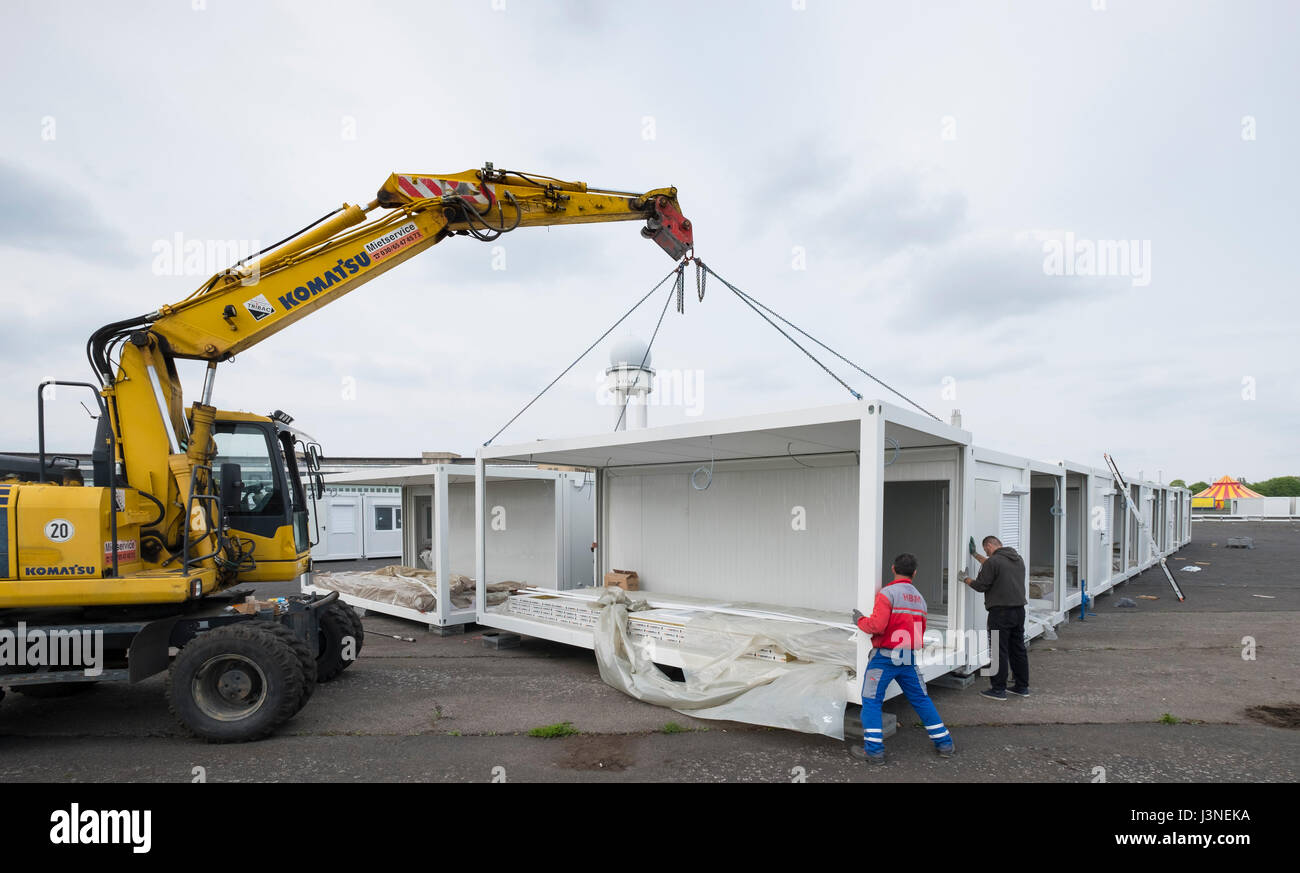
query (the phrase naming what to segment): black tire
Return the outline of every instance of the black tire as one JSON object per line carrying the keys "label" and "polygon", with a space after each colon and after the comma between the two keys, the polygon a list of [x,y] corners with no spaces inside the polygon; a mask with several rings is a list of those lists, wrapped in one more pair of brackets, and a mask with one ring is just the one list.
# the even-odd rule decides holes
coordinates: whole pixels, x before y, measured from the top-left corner
{"label": "black tire", "polygon": [[270,629],[272,633],[289,645],[302,666],[304,678],[304,690],[296,711],[300,711],[306,704],[313,694],[318,683],[317,672],[317,663],[306,640],[300,638],[288,626],[270,621],[257,623]]}
{"label": "black tire", "polygon": [[[317,660],[317,676],[319,682],[329,682],[336,678],[355,661],[360,652],[364,637],[360,619],[350,605],[337,600],[319,612],[319,646]],[[345,657],[346,641],[349,637],[353,640],[350,658]]]}
{"label": "black tire", "polygon": [[11,686],[11,690],[34,699],[55,699],[78,695],[92,690],[97,683],[93,682],[63,682],[63,683],[21,686]]}
{"label": "black tire", "polygon": [[361,618],[351,604],[346,603],[342,603],[343,610],[352,621],[352,635],[356,640],[356,656],[361,657],[361,647],[365,642],[365,628],[361,623]]}
{"label": "black tire", "polygon": [[168,673],[167,694],[171,711],[182,726],[194,736],[213,743],[250,741],[264,737],[301,709],[306,685],[302,664],[292,645],[270,623],[245,621],[200,633],[179,652]]}

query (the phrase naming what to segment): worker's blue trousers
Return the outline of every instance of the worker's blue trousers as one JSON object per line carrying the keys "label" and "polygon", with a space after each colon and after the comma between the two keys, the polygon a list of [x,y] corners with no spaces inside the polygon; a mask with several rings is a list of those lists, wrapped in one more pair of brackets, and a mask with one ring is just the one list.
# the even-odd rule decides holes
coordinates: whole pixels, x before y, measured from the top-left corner
{"label": "worker's blue trousers", "polygon": [[930,738],[938,749],[952,745],[952,738],[927,693],[919,668],[915,662],[915,653],[909,650],[900,650],[896,659],[893,650],[876,649],[867,665],[862,690],[862,709],[861,714],[866,752],[870,755],[884,754],[881,705],[890,683],[895,681],[921,720]]}

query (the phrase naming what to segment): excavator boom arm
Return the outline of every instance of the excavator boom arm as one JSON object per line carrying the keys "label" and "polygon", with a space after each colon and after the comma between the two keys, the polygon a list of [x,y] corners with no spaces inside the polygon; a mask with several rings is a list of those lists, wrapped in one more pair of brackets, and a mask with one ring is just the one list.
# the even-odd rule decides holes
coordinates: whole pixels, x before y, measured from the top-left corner
{"label": "excavator boom arm", "polygon": [[[230,553],[229,540],[202,520],[212,501],[216,411],[209,403],[216,366],[454,234],[489,241],[520,227],[644,220],[643,232],[676,260],[692,252],[693,234],[671,187],[639,193],[604,190],[529,173],[495,170],[490,163],[481,170],[443,176],[409,173],[392,174],[366,207],[346,204],[283,242],[211,278],[186,299],[141,316],[106,325],[92,335],[86,351],[101,381],[108,415],[100,430],[103,442],[116,447],[117,458],[107,459],[107,445],[99,445],[109,465],[122,462],[127,484],[156,503],[161,512],[140,531],[161,553],[151,560],[160,572],[177,566],[181,556],[206,568],[205,587],[233,575],[244,559]],[[306,564],[288,526],[266,536],[255,558],[286,568],[265,573],[293,574]],[[208,361],[203,397],[185,410],[175,359]],[[219,579],[217,550],[227,550]],[[121,481],[115,472],[110,477],[115,488]]]}
{"label": "excavator boom arm", "polygon": [[150,317],[150,331],[164,340],[170,357],[221,361],[233,356],[452,235],[470,235],[487,242],[520,227],[646,220],[642,234],[653,239],[675,260],[690,252],[694,239],[690,222],[682,216],[674,188],[657,189],[639,194],[589,189],[586,184],[487,169],[447,176],[395,173],[387,179],[373,202],[364,208],[347,204],[325,220],[257,260],[215,277],[187,300],[161,308]]}

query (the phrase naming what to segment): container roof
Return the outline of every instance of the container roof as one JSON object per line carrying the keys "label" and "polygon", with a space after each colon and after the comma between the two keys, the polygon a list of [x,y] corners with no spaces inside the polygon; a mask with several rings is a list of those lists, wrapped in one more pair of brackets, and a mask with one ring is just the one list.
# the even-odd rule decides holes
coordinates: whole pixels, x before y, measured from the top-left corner
{"label": "container roof", "polygon": [[860,451],[861,421],[866,407],[874,405],[884,411],[886,434],[903,448],[968,444],[969,433],[875,400],[820,408],[615,432],[598,435],[483,448],[480,453],[487,460],[506,459],[530,463],[550,463],[597,468],[738,459],[844,453]]}
{"label": "container roof", "polygon": [[[449,483],[474,482],[475,468],[472,464],[422,464],[408,466],[359,470],[336,474],[327,474],[324,481],[327,486],[338,484],[402,486],[434,485],[439,470],[447,471]],[[530,466],[488,465],[487,478],[488,482],[530,478],[556,478],[556,471],[540,470]]]}

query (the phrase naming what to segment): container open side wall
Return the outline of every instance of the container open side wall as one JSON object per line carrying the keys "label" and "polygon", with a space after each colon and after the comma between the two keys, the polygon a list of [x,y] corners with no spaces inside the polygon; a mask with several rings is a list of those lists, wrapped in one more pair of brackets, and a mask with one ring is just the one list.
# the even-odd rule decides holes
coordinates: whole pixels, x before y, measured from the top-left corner
{"label": "container open side wall", "polygon": [[[512,465],[493,465],[487,469],[487,485],[494,514],[490,528],[498,559],[490,582],[516,581],[532,585],[566,588],[593,584],[594,486],[592,474]],[[449,588],[456,576],[475,578],[475,468],[468,465],[432,464],[354,472],[331,477],[330,483],[380,484],[400,487],[403,522],[402,565],[436,572],[436,605],[432,611],[377,601],[343,592],[342,597],[356,607],[417,621],[435,628],[472,623],[478,614],[477,603],[457,607]],[[475,585],[474,596],[481,596],[481,586]]]}
{"label": "container open side wall", "polygon": [[[721,606],[739,601],[822,616],[826,623],[844,624],[854,606],[870,613],[894,550],[917,553],[924,569],[917,576],[931,607],[931,644],[923,671],[928,678],[978,662],[959,633],[947,638],[944,630],[965,628],[970,599],[957,577],[965,552],[965,456],[968,433],[878,401],[818,409],[482,449],[477,460],[481,471],[493,460],[572,465],[597,470],[598,570],[633,569],[641,576],[641,595],[652,601],[688,598]],[[593,648],[592,632],[490,609],[480,611],[480,624]],[[478,579],[493,578],[487,503],[481,501],[478,518]],[[858,633],[852,641],[857,676],[870,654],[870,640]],[[672,646],[659,645],[655,661],[674,666]],[[861,699],[856,676],[843,688],[846,702]]]}

